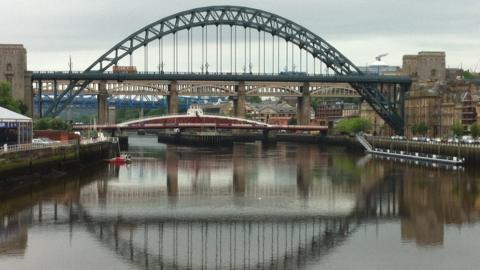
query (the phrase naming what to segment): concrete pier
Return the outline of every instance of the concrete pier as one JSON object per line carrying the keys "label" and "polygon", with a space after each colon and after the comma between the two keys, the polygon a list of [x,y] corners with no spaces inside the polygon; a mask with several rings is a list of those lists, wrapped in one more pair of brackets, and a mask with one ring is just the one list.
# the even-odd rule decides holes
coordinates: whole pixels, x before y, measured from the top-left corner
{"label": "concrete pier", "polygon": [[302,125],[309,125],[310,123],[311,106],[310,105],[311,100],[309,87],[309,83],[304,83],[304,85],[300,87],[300,90],[302,94],[302,96],[297,98],[297,124]]}
{"label": "concrete pier", "polygon": [[103,81],[98,84],[99,89],[97,97],[97,120],[98,118],[97,124],[101,125],[108,124],[109,118],[109,113],[108,115],[109,110],[108,105],[108,93],[106,87],[106,83]]}
{"label": "concrete pier", "polygon": [[167,98],[168,112],[170,115],[174,115],[178,114],[178,84],[176,81],[172,81],[168,86],[169,97],[168,95]]}
{"label": "concrete pier", "polygon": [[246,94],[245,83],[243,82],[239,82],[239,84],[235,86],[235,90],[237,94],[237,96],[233,98],[234,115],[235,117],[244,118],[246,117]]}

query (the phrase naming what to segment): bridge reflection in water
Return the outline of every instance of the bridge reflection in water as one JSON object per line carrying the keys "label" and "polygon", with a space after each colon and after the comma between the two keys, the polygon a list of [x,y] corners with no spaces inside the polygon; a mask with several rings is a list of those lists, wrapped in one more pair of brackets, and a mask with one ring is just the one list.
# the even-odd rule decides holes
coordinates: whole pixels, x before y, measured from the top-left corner
{"label": "bridge reflection in water", "polygon": [[[2,235],[0,239],[1,252],[24,249],[27,241],[27,228],[38,226],[84,226],[96,240],[130,264],[142,269],[226,269],[249,268],[272,269],[296,269],[317,261],[345,243],[362,225],[397,220],[401,221],[401,235],[404,240],[415,240],[419,246],[442,244],[444,224],[459,224],[477,221],[478,211],[475,207],[478,194],[478,183],[474,181],[475,175],[409,166],[382,161],[369,162],[361,168],[356,166],[357,158],[320,151],[309,146],[280,145],[272,152],[255,145],[236,145],[233,150],[224,149],[213,156],[207,148],[194,154],[189,148],[167,146],[164,150],[140,154],[130,167],[106,167],[96,172],[89,185],[73,184],[49,193],[31,197],[20,205],[25,209],[9,215],[11,209],[0,208],[0,213],[4,221],[0,228]],[[283,164],[267,179],[263,168],[277,165]]]}

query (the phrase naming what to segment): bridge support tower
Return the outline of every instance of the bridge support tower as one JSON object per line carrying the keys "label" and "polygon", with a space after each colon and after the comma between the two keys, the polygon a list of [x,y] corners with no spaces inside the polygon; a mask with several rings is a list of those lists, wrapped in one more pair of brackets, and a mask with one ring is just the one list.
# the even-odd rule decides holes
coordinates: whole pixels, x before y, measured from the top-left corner
{"label": "bridge support tower", "polygon": [[168,87],[169,96],[167,98],[168,112],[171,116],[172,115],[178,114],[178,83],[175,81],[171,81]]}
{"label": "bridge support tower", "polygon": [[275,145],[277,142],[277,131],[271,130],[263,130],[262,142],[263,145]]}
{"label": "bridge support tower", "polygon": [[100,125],[103,125],[108,123],[109,119],[108,114],[109,109],[108,108],[108,92],[106,88],[106,84],[105,81],[101,81],[98,86],[97,105],[97,117],[98,121],[96,122]]}
{"label": "bridge support tower", "polygon": [[309,87],[309,83],[304,83],[304,85],[300,87],[301,92],[302,96],[297,98],[297,124],[300,125],[309,125],[310,123],[310,115],[311,111],[310,100],[311,100]]}
{"label": "bridge support tower", "polygon": [[239,84],[235,86],[235,91],[237,95],[233,100],[234,113],[235,117],[244,118],[246,117],[246,107],[245,109],[246,103],[246,93],[245,84],[242,80],[242,82],[239,82]]}

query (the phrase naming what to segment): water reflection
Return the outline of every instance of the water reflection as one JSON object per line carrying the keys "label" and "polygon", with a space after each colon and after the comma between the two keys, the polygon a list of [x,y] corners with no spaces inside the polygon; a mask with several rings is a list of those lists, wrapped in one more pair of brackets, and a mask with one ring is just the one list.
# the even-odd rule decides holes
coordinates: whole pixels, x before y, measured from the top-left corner
{"label": "water reflection", "polygon": [[[34,241],[41,241],[42,245],[49,246],[49,229],[66,230],[70,236],[85,231],[90,235],[83,240],[71,240],[73,246],[77,241],[84,250],[100,245],[104,254],[116,254],[115,258],[104,256],[103,260],[119,260],[125,269],[166,269],[175,268],[198,269],[232,269],[236,268],[293,269],[315,264],[324,257],[334,252],[356,234],[362,233],[358,229],[369,224],[399,223],[401,239],[407,243],[413,242],[420,247],[443,244],[447,226],[476,223],[479,215],[478,173],[474,171],[461,172],[419,167],[387,161],[362,160],[363,157],[345,153],[343,149],[330,147],[326,149],[305,145],[280,144],[272,148],[264,148],[258,144],[237,144],[233,148],[215,149],[198,149],[167,145],[156,145],[153,149],[148,142],[140,141],[140,146],[131,148],[136,160],[129,166],[103,166],[79,175],[69,176],[59,184],[30,191],[0,202],[0,267],[23,269],[21,264],[1,258],[21,257],[28,262],[28,247]],[[46,237],[42,240],[32,240],[29,234],[31,230]],[[68,249],[55,252],[69,253]]]}

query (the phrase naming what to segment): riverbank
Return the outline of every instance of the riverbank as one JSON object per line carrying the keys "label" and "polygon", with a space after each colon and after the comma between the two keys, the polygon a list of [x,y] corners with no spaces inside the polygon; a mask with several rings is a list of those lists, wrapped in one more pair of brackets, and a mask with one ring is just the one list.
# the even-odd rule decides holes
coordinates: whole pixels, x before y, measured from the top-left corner
{"label": "riverbank", "polygon": [[48,175],[57,172],[61,172],[77,166],[80,164],[84,164],[101,161],[115,155],[118,151],[116,146],[107,141],[84,144],[78,144],[78,143],[66,145],[19,151],[4,152],[0,153],[0,182],[7,182],[13,179],[17,179],[23,176]]}

